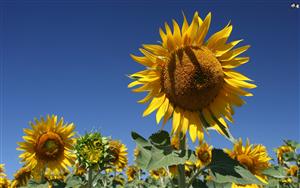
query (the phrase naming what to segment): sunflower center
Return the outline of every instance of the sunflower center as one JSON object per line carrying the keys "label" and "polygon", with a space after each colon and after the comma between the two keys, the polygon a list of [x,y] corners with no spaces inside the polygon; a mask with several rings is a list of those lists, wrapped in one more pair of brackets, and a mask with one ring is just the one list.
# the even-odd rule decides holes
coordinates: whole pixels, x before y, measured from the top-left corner
{"label": "sunflower center", "polygon": [[246,155],[239,155],[238,157],[237,155],[237,160],[243,165],[246,167],[247,167],[248,170],[252,171],[253,166],[253,162],[251,158]]}
{"label": "sunflower center", "polygon": [[64,150],[64,144],[61,138],[58,134],[52,132],[48,132],[39,137],[35,150],[36,148],[37,157],[39,157],[39,158],[47,161],[51,160],[55,160],[63,154]]}
{"label": "sunflower center", "polygon": [[221,64],[220,63],[211,51],[204,47],[198,48],[187,47],[174,52],[168,64],[163,67],[161,78],[161,84],[162,88],[167,95],[171,102],[180,107],[184,109],[194,111],[201,110],[212,102],[219,92],[223,85],[224,80],[224,76]]}
{"label": "sunflower center", "polygon": [[209,161],[210,157],[209,153],[206,151],[205,152],[199,155],[199,159],[204,163],[207,163]]}

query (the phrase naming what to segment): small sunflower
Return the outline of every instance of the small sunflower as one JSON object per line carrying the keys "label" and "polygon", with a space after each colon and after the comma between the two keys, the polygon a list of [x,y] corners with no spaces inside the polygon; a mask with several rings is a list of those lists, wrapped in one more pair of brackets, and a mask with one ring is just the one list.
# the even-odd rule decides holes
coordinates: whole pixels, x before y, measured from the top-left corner
{"label": "small sunflower", "polygon": [[0,178],[1,176],[4,177],[6,176],[5,171],[5,166],[4,168],[5,165],[4,164],[0,164]]}
{"label": "small sunflower", "polygon": [[149,172],[150,176],[156,180],[160,179],[160,177],[163,177],[167,176],[167,172],[164,168],[160,168],[156,170],[150,170]]}
{"label": "small sunflower", "polygon": [[135,166],[131,165],[133,166],[128,166],[127,171],[126,169],[126,173],[128,181],[129,182],[133,181],[138,175],[139,171],[140,171],[138,167],[136,166]]}
{"label": "small sunflower", "polygon": [[293,176],[297,177],[298,172],[299,168],[298,166],[294,165],[293,165],[289,167],[287,171],[287,175],[289,176]]}
{"label": "small sunflower", "polygon": [[20,168],[14,175],[14,178],[12,182],[11,187],[14,188],[26,186],[28,182],[31,177],[31,171],[28,169],[24,167]]}
{"label": "small sunflower", "polygon": [[111,154],[112,159],[110,161],[116,170],[116,171],[121,172],[126,166],[128,162],[127,155],[127,149],[125,145],[120,142],[116,140],[113,140],[109,141],[109,149],[108,149],[110,154]]}
{"label": "small sunflower", "polygon": [[106,165],[105,160],[105,156],[107,155],[108,149],[108,139],[107,137],[103,137],[99,132],[93,132],[91,133],[87,133],[77,139],[75,147],[75,150],[78,161],[79,164],[86,168],[93,168],[97,166],[98,167],[102,168]]}
{"label": "small sunflower", "polygon": [[10,188],[10,184],[11,186],[10,180],[5,177],[0,177],[0,188]]}
{"label": "small sunflower", "polygon": [[201,168],[207,165],[211,162],[212,156],[212,146],[210,146],[206,143],[203,143],[201,144],[197,147],[196,147],[195,151],[197,159],[196,163],[196,167],[199,168]]}
{"label": "small sunflower", "polygon": [[277,148],[276,152],[278,161],[278,163],[283,164],[283,154],[285,153],[292,152],[295,150],[290,146],[286,145],[282,145],[284,146],[279,146],[281,147]]}
{"label": "small sunflower", "polygon": [[[266,176],[262,174],[262,171],[270,167],[270,162],[269,162],[271,159],[268,154],[265,146],[261,145],[262,144],[256,145],[250,145],[249,141],[248,139],[245,146],[243,146],[242,141],[240,138],[234,145],[234,146],[233,150],[225,149],[224,150],[230,157],[238,161],[253,174],[261,181],[265,183],[267,183],[267,178]],[[239,187],[243,188],[245,185],[234,185],[235,187]],[[254,187],[257,185],[247,185],[249,188],[252,187],[250,186]]]}
{"label": "small sunflower", "polygon": [[136,147],[134,150],[134,159],[136,159],[140,153],[139,149]]}
{"label": "small sunflower", "polygon": [[[190,177],[190,175],[194,172],[195,168],[195,164],[190,161],[186,161],[184,165],[185,175],[185,176]],[[178,169],[178,165],[172,165],[168,167],[169,172],[173,177],[178,175],[179,174]]]}
{"label": "small sunflower", "polygon": [[193,143],[198,136],[199,141],[203,139],[203,128],[211,127],[224,135],[229,136],[225,119],[233,123],[232,116],[234,112],[233,108],[236,106],[242,106],[245,102],[239,97],[244,96],[253,96],[243,88],[251,89],[256,87],[249,78],[232,69],[248,62],[250,57],[237,57],[247,50],[251,46],[247,45],[234,49],[232,48],[243,40],[238,40],[226,43],[232,31],[232,26],[230,23],[221,30],[212,35],[206,42],[204,40],[210,26],[211,18],[210,12],[203,21],[196,12],[191,23],[188,23],[185,16],[181,28],[175,20],[173,20],[173,32],[168,24],[165,23],[166,32],[160,29],[160,35],[162,40],[161,44],[150,44],[144,45],[140,50],[144,56],[140,56],[131,55],[133,60],[147,67],[147,69],[136,73],[130,76],[134,81],[127,86],[130,88],[140,85],[141,87],[132,90],[135,92],[148,92],[148,95],[138,103],[145,103],[151,100],[149,105],[144,112],[142,116],[147,116],[157,109],[156,118],[156,122],[159,123],[163,117],[163,126],[173,116],[172,129],[172,133],[179,132],[185,135],[188,130]]}
{"label": "small sunflower", "polygon": [[74,171],[74,175],[80,176],[84,175],[87,171],[87,169],[83,166],[77,163],[75,165]]}
{"label": "small sunflower", "polygon": [[47,116],[46,120],[42,117],[40,121],[35,118],[35,123],[30,123],[32,129],[24,129],[25,136],[23,136],[24,142],[19,143],[19,150],[24,152],[20,155],[21,161],[25,163],[24,167],[31,170],[32,174],[36,179],[40,178],[41,174],[47,170],[50,170],[57,173],[68,170],[68,167],[72,166],[75,159],[75,155],[72,152],[74,141],[73,137],[75,133],[74,130],[75,126],[71,123],[72,124],[64,124],[62,117],[58,122],[57,120],[57,116],[53,115],[51,117]]}

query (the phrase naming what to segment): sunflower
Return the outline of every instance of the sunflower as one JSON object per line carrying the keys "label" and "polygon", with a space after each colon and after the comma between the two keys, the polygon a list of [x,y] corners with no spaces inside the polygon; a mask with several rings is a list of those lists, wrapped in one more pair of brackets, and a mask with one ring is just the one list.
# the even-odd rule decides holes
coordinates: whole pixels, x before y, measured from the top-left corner
{"label": "sunflower", "polygon": [[278,147],[276,151],[278,162],[278,163],[283,164],[284,160],[283,162],[283,158],[282,158],[284,153],[293,152],[294,150],[291,146],[285,145]]}
{"label": "sunflower", "polygon": [[294,165],[290,166],[287,170],[287,175],[289,176],[293,176],[297,177],[298,172],[299,168],[298,166]]}
{"label": "sunflower", "polygon": [[14,178],[12,182],[11,187],[14,188],[26,186],[28,182],[31,177],[31,171],[28,169],[24,167],[20,168],[14,175]]}
{"label": "sunflower", "polygon": [[19,143],[19,147],[18,150],[25,151],[19,156],[21,159],[21,161],[25,163],[24,167],[30,170],[35,179],[39,179],[45,171],[50,170],[55,173],[59,173],[63,171],[67,171],[69,166],[73,166],[72,165],[75,159],[75,155],[72,152],[74,141],[73,137],[75,133],[74,130],[75,126],[71,123],[72,124],[64,124],[63,117],[57,122],[57,116],[53,115],[51,117],[47,116],[46,121],[43,117],[41,120],[35,119],[35,123],[30,123],[32,129],[24,129],[25,136],[23,136],[24,142]]}
{"label": "sunflower", "polygon": [[77,163],[75,165],[74,171],[74,175],[80,176],[84,175],[87,171],[87,169],[83,166]]}
{"label": "sunflower", "polygon": [[160,29],[161,44],[150,44],[144,45],[140,50],[144,56],[139,56],[131,55],[132,59],[148,68],[129,76],[135,80],[127,86],[131,88],[139,85],[142,86],[132,90],[135,92],[148,92],[148,96],[137,102],[144,103],[151,101],[142,116],[147,116],[157,109],[156,118],[156,122],[159,123],[163,117],[163,126],[173,116],[172,133],[177,132],[182,132],[185,136],[188,129],[191,138],[193,142],[197,139],[203,140],[203,128],[211,127],[224,135],[229,136],[225,119],[233,123],[232,116],[234,112],[233,107],[238,106],[242,106],[245,102],[239,97],[244,96],[252,96],[252,94],[242,89],[244,88],[251,89],[257,86],[248,82],[252,80],[232,69],[244,64],[249,61],[249,57],[237,57],[251,46],[247,45],[234,49],[232,48],[243,40],[238,40],[227,43],[233,27],[230,23],[222,29],[214,34],[205,42],[204,40],[210,26],[211,18],[210,12],[203,21],[198,15],[198,12],[195,12],[192,22],[188,23],[185,16],[181,28],[175,20],[173,20],[173,33],[166,22],[165,27],[166,32]]}
{"label": "sunflower", "polygon": [[139,171],[140,171],[138,167],[133,165],[132,166],[128,166],[127,170],[126,171],[127,178],[129,182],[133,181],[138,175]]}
{"label": "sunflower", "polygon": [[0,176],[5,177],[6,176],[5,171],[5,166],[4,168],[5,165],[4,164],[0,164]]}
{"label": "sunflower", "polygon": [[110,161],[112,165],[113,165],[116,170],[116,171],[121,172],[126,166],[128,162],[127,155],[127,149],[125,145],[120,142],[116,140],[112,140],[110,141],[109,142],[109,149],[108,149],[111,156],[112,157]]}
{"label": "sunflower", "polygon": [[[267,178],[266,176],[262,174],[262,171],[270,167],[271,165],[269,161],[271,160],[267,152],[266,147],[260,144],[258,145],[250,145],[249,141],[248,139],[245,146],[243,146],[242,141],[240,138],[234,145],[234,146],[233,150],[225,149],[224,150],[230,157],[238,161],[253,174],[261,181],[264,183],[267,183]],[[245,187],[246,185],[241,185],[233,184],[232,188],[233,187]],[[254,187],[258,185],[247,185],[250,188],[251,186]]]}
{"label": "sunflower", "polygon": [[202,167],[207,165],[211,162],[212,156],[212,146],[210,146],[206,143],[203,143],[201,144],[197,147],[196,147],[195,151],[197,159],[196,163],[196,167],[198,168],[202,168]]}
{"label": "sunflower", "polygon": [[0,188],[10,188],[10,180],[5,177],[0,177]]}
{"label": "sunflower", "polygon": [[156,170],[150,170],[149,172],[150,176],[156,180],[161,179],[159,178],[163,177],[167,176],[167,173],[165,169],[164,168],[160,168]]}

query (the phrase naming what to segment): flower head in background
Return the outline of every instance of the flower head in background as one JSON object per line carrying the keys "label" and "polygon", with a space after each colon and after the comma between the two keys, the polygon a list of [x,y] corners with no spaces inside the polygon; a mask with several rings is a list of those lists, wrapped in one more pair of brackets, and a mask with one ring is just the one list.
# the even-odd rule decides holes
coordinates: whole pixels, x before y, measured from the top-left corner
{"label": "flower head in background", "polygon": [[283,162],[283,154],[290,152],[293,152],[294,150],[291,146],[285,145],[281,145],[283,146],[278,147],[276,151],[278,162],[278,163],[283,164],[284,160]]}
{"label": "flower head in background", "polygon": [[[270,159],[271,161],[271,157],[268,155],[266,147],[260,144],[256,145],[251,145],[248,139],[245,146],[243,146],[242,139],[239,139],[234,145],[233,149],[232,150],[226,149],[223,150],[232,158],[238,161],[254,175],[261,181],[264,183],[267,183],[267,177],[261,173],[265,170],[271,166]],[[246,186],[241,184],[240,188],[241,187]],[[238,187],[239,187],[239,185],[234,185]],[[252,185],[247,185],[247,186],[251,186]]]}
{"label": "flower head in background", "polygon": [[161,44],[150,44],[144,45],[140,50],[143,55],[142,57],[132,55],[133,60],[147,67],[145,70],[135,73],[129,76],[135,80],[127,86],[130,87],[140,86],[132,90],[135,92],[148,92],[147,96],[138,103],[145,103],[151,101],[142,116],[147,116],[156,110],[156,120],[158,124],[163,118],[163,125],[172,117],[172,133],[181,132],[184,136],[188,130],[193,143],[196,139],[203,140],[203,128],[211,128],[216,130],[220,133],[229,137],[228,127],[225,119],[233,123],[232,116],[234,112],[233,107],[237,106],[241,106],[245,103],[240,96],[251,96],[253,95],[243,89],[250,89],[257,87],[251,83],[252,80],[232,69],[249,62],[249,57],[240,57],[239,55],[246,51],[250,47],[248,45],[232,49],[243,40],[227,42],[232,30],[232,26],[230,23],[222,29],[214,34],[206,41],[205,40],[211,21],[211,13],[209,13],[203,21],[199,16],[196,12],[191,23],[188,23],[185,16],[181,28],[175,20],[173,20],[173,31],[167,23],[165,23],[165,31],[160,29]]}
{"label": "flower head in background", "polygon": [[14,179],[12,180],[11,187],[13,188],[26,186],[31,177],[31,171],[28,169],[24,167],[20,168],[14,175]]}
{"label": "flower head in background", "polygon": [[131,165],[132,166],[128,166],[126,172],[127,177],[128,181],[129,182],[133,181],[138,175],[138,174],[140,170],[137,166]]}
{"label": "flower head in background", "polygon": [[128,162],[127,155],[127,150],[126,146],[119,141],[115,140],[111,140],[110,142],[109,140],[109,153],[111,157],[110,162],[116,171],[121,172],[126,166]]}
{"label": "flower head in background", "polygon": [[76,133],[74,131],[75,127],[72,123],[70,124],[65,124],[62,117],[58,122],[57,116],[53,115],[46,118],[47,119],[41,118],[41,120],[35,119],[35,123],[30,123],[32,129],[24,129],[25,136],[23,136],[24,142],[20,142],[18,149],[24,152],[19,156],[24,163],[24,167],[30,170],[35,179],[39,179],[46,170],[50,170],[55,173],[59,173],[63,171],[68,171],[68,167],[72,166],[75,160],[75,156],[72,151],[73,149],[73,145],[75,141],[73,137]]}
{"label": "flower head in background", "polygon": [[207,165],[211,162],[212,156],[212,146],[210,146],[206,143],[202,143],[197,147],[196,147],[195,151],[197,159],[196,163],[196,167],[199,168],[201,168]]}
{"label": "flower head in background", "polygon": [[150,170],[149,172],[150,176],[156,180],[160,179],[160,177],[164,177],[167,176],[167,171],[163,168],[159,168],[161,169],[154,170]]}

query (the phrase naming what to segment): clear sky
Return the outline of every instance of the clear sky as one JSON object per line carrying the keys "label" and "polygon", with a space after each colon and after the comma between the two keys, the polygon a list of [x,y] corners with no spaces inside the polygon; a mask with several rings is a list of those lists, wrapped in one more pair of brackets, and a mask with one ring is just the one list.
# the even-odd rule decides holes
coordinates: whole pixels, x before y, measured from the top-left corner
{"label": "clear sky", "polygon": [[[256,0],[240,3],[232,1],[167,1],[114,1],[78,0],[74,1],[60,0],[47,1],[29,0],[18,1],[12,0],[0,0],[1,22],[0,30],[1,94],[0,106],[1,144],[0,162],[5,164],[10,177],[21,165],[18,158],[20,152],[16,151],[17,143],[22,141],[23,130],[33,118],[53,114],[64,117],[67,122],[75,122],[77,132],[82,134],[94,128],[101,130],[103,134],[122,141],[127,145],[131,162],[135,145],[130,136],[132,130],[147,136],[161,128],[156,124],[154,114],[143,119],[142,113],[146,106],[137,103],[144,95],[131,92],[127,87],[130,80],[126,75],[144,69],[130,58],[129,53],[139,54],[138,49],[144,43],[156,43],[160,40],[158,30],[166,21],[170,24],[173,18],[182,23],[182,10],[187,16],[190,23],[195,10],[203,17],[211,10],[212,20],[209,35],[224,27],[230,19],[234,27],[230,40],[244,39],[242,45],[250,44],[251,48],[245,53],[251,57],[251,61],[237,70],[255,80],[258,87],[253,90],[254,96],[246,99],[247,105],[237,109],[234,117],[235,123],[230,125],[232,134],[236,137],[249,138],[251,142],[265,144],[271,154],[273,148],[281,144],[283,139],[299,140],[299,36],[300,10],[290,8],[289,1],[274,0],[269,2]],[[230,142],[213,132],[206,139],[216,147],[232,147]],[[171,125],[167,124],[166,129],[170,130]]]}

